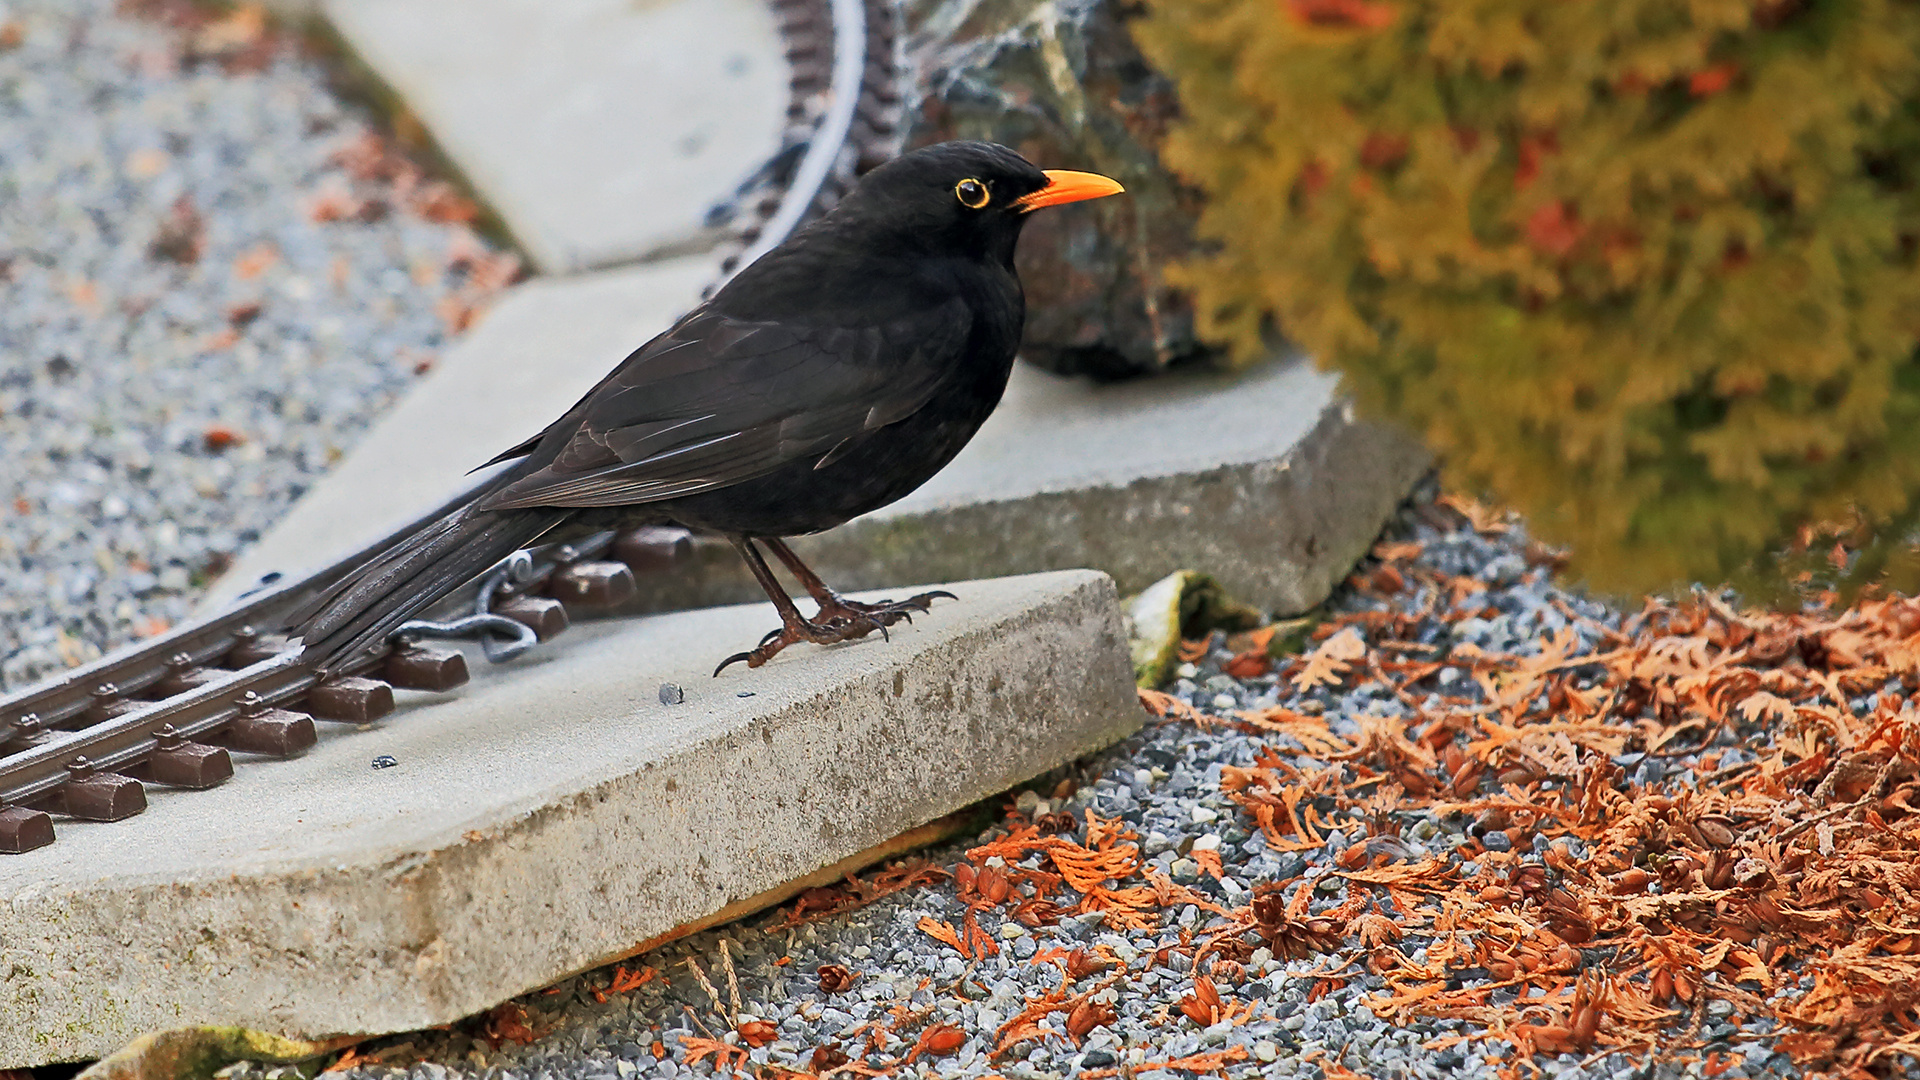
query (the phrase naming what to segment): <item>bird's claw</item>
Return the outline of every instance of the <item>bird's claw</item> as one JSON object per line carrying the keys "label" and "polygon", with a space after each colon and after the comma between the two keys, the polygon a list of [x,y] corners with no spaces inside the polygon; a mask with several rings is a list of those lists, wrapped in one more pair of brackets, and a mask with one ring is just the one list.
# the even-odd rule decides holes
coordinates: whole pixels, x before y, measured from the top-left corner
{"label": "bird's claw", "polygon": [[747,662],[750,668],[759,666],[759,663],[764,663],[764,659],[757,662],[754,659],[754,652],[741,652],[729,656],[719,664],[713,672],[713,676],[716,677],[729,666],[734,663],[743,661]]}
{"label": "bird's claw", "polygon": [[911,624],[913,612],[928,612],[934,599],[958,599],[949,592],[935,590],[900,601],[858,602],[835,597],[824,605],[814,619],[802,619],[768,632],[754,649],[727,657],[714,671],[715,677],[735,662],[744,662],[750,669],[762,666],[787,646],[804,641],[824,645],[862,638],[877,630],[890,643],[889,626],[903,620]]}
{"label": "bird's claw", "polygon": [[783,626],[766,634],[755,649],[729,656],[713,671],[716,677],[734,662],[745,662],[750,669],[762,666],[787,646],[804,641],[820,644],[831,644],[862,636],[869,631],[852,632],[852,627],[802,619],[793,624]]}
{"label": "bird's claw", "polygon": [[829,623],[869,624],[866,633],[878,628],[882,630],[896,622],[904,620],[911,624],[911,614],[929,612],[934,599],[958,599],[954,595],[941,589],[913,596],[903,601],[884,600],[868,603],[836,597],[822,606],[821,615]]}

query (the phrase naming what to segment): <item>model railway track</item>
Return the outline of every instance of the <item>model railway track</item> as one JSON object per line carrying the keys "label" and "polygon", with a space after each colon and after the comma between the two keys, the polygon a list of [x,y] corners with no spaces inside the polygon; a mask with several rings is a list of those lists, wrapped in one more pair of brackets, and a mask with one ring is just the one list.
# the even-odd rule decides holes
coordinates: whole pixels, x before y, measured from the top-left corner
{"label": "model railway track", "polygon": [[[215,786],[234,775],[234,751],[273,758],[293,756],[314,745],[327,723],[367,724],[393,711],[395,689],[446,691],[467,682],[466,654],[456,649],[403,639],[355,669],[321,670],[301,657],[299,644],[274,633],[291,611],[412,531],[411,525],[304,578],[265,585],[222,613],[178,628],[0,699],[0,853],[23,853],[54,842],[58,820],[117,821],[144,811],[149,783],[196,790]],[[770,0],[780,24],[792,73],[786,147],[762,173],[740,252],[723,266],[729,275],[839,200],[859,174],[897,150],[899,102],[895,13],[890,0]],[[690,540],[680,529],[647,528],[523,552],[437,606],[435,613],[475,613],[446,625],[449,630],[515,628],[523,643],[549,640],[573,620],[618,605],[635,592],[634,574],[667,572],[689,550]]]}

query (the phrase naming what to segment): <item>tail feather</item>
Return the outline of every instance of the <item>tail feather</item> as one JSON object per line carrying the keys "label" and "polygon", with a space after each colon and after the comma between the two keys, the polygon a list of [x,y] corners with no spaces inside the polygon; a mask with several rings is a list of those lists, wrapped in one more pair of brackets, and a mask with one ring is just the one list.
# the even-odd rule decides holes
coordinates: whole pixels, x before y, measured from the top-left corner
{"label": "tail feather", "polygon": [[353,662],[366,652],[376,650],[398,627],[518,549],[527,546],[571,515],[571,509],[543,508],[505,512],[478,511],[467,508],[429,524],[289,616],[287,631],[302,638],[305,655],[324,668]]}

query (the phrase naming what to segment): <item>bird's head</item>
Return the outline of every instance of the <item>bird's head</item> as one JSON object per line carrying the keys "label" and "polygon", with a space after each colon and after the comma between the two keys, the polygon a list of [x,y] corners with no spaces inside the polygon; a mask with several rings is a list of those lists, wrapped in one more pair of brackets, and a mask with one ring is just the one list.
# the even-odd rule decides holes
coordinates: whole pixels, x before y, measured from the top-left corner
{"label": "bird's head", "polygon": [[1027,215],[1040,208],[1114,195],[1125,190],[1117,181],[1092,173],[1040,169],[1012,149],[988,142],[956,141],[937,144],[899,156],[869,172],[832,213],[841,221],[890,234],[891,242],[909,250],[990,257],[1010,265],[1015,242]]}

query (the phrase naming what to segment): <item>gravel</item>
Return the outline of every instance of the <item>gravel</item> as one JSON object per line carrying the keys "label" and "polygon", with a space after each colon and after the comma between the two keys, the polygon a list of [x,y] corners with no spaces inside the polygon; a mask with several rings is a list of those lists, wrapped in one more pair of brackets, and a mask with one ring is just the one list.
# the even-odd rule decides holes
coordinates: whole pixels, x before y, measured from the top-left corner
{"label": "gravel", "polygon": [[[188,29],[116,13],[113,0],[0,0],[0,463],[0,689],[15,689],[182,619],[233,553],[269,527],[450,341],[444,306],[472,291],[465,269],[486,250],[465,227],[381,209],[377,194],[332,159],[364,138],[368,124],[338,101],[319,66],[241,21]],[[366,214],[316,222],[316,199],[326,192],[362,195]],[[214,52],[238,44],[242,62],[223,62]]]}

